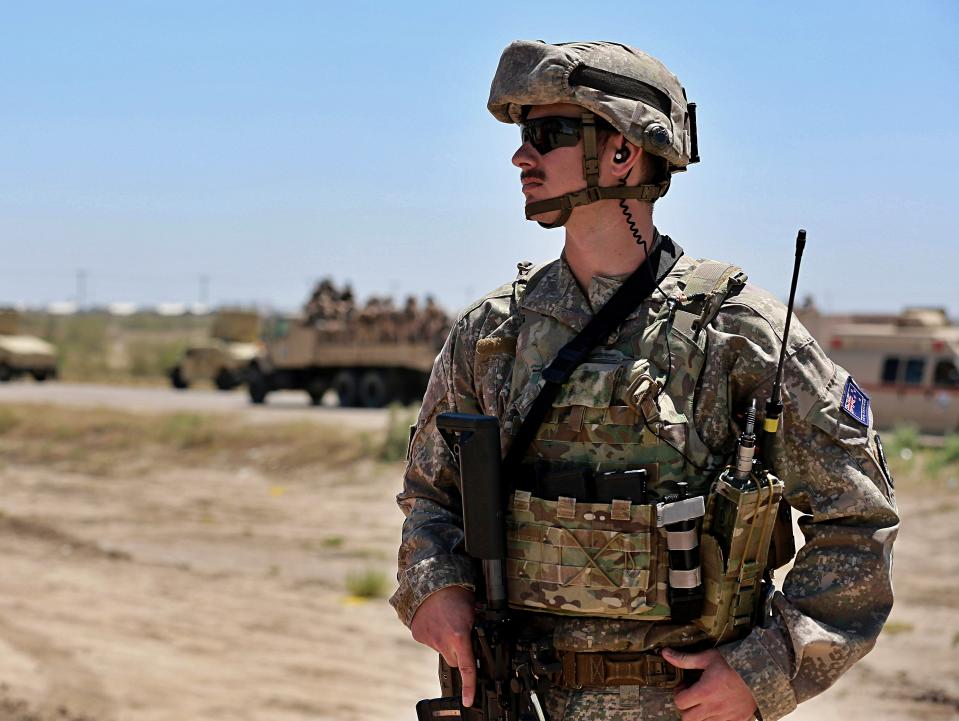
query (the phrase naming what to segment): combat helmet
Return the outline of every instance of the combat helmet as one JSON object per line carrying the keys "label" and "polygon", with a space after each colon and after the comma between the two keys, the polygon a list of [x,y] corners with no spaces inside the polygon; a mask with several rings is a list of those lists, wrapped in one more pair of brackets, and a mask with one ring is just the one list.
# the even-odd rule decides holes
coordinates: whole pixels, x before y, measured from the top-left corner
{"label": "combat helmet", "polygon": [[[542,226],[552,228],[566,224],[573,208],[600,200],[632,198],[652,202],[667,193],[672,173],[686,170],[687,164],[699,162],[694,103],[688,103],[685,91],[677,78],[657,59],[635,48],[612,42],[584,42],[549,44],[542,41],[515,41],[504,50],[491,86],[488,108],[495,118],[505,123],[521,123],[528,106],[570,102],[582,108],[585,189],[558,197],[530,203],[525,208],[527,218],[546,212],[561,210],[558,220]],[[637,186],[600,187],[595,125],[597,117],[602,118],[643,151],[664,159],[668,171],[659,182]]]}

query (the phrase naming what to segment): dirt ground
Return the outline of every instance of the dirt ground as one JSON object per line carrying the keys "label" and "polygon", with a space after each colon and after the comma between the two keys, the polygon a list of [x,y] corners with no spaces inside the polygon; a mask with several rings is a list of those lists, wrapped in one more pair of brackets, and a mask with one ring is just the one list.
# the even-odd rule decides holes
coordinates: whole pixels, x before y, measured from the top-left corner
{"label": "dirt ground", "polygon": [[[0,556],[0,721],[151,721],[216,719],[386,721],[413,719],[416,700],[436,693],[434,653],[413,643],[383,597],[390,592],[401,517],[393,501],[400,482],[401,465],[363,460],[335,467],[314,463],[280,473],[252,464],[201,463],[174,451],[160,457],[152,447],[103,473],[59,459],[54,465],[21,458],[0,442]],[[959,564],[956,539],[959,522],[959,487],[946,481],[899,488],[903,525],[894,563],[898,602],[876,649],[833,688],[789,717],[795,721],[841,718],[845,720],[959,719]],[[366,571],[389,580],[379,597],[362,601],[347,592],[347,575]],[[50,442],[73,444],[69,432]]]}

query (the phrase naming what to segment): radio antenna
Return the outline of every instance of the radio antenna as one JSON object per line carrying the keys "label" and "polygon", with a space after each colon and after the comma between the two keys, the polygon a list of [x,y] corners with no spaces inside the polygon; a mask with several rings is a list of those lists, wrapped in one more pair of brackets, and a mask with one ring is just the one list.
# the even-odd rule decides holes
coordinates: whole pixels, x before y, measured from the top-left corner
{"label": "radio antenna", "polygon": [[768,464],[772,456],[774,437],[778,430],[783,411],[782,394],[782,379],[791,321],[801,261],[806,242],[806,229],[800,229],[797,235],[794,267],[787,309],[782,346],[780,352],[777,370],[770,397],[766,404],[765,409],[763,427],[762,455],[764,462]]}

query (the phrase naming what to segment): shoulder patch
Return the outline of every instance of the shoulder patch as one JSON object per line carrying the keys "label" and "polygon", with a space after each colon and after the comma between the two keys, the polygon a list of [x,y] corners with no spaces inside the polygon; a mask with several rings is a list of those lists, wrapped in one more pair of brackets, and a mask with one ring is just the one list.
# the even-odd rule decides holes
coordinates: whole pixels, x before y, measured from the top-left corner
{"label": "shoulder patch", "polygon": [[844,412],[862,424],[868,426],[869,422],[870,408],[870,399],[855,382],[851,376],[848,376],[841,399],[841,407]]}
{"label": "shoulder patch", "polygon": [[490,356],[500,354],[507,354],[511,355],[515,354],[517,341],[516,337],[495,337],[493,338],[484,338],[477,341],[476,348],[476,354],[479,356]]}

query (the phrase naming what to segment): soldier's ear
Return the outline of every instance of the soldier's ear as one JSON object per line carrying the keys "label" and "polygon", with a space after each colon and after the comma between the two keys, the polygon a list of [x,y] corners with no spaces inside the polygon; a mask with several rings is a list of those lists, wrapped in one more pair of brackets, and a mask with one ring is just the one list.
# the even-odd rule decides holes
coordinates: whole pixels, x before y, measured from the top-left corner
{"label": "soldier's ear", "polygon": [[621,133],[615,133],[609,137],[603,152],[603,162],[610,170],[613,180],[617,182],[627,177],[640,160],[642,154],[642,150],[624,138]]}

